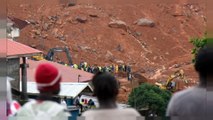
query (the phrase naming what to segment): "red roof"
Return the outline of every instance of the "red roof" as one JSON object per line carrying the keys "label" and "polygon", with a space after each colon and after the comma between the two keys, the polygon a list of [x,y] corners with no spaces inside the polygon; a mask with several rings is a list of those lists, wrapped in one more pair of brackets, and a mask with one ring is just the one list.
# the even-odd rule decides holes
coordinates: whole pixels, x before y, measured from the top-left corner
{"label": "red roof", "polygon": [[59,64],[55,62],[52,62],[44,60],[39,61],[27,60],[28,65],[29,63],[29,68],[27,68],[27,80],[30,81],[35,81],[34,76],[35,71],[37,67],[40,63],[48,63],[52,64],[56,67],[58,68],[62,75],[62,82],[78,82],[78,75],[82,76],[80,77],[79,78],[79,82],[88,82],[92,79],[93,75],[93,74],[80,70],[76,69],[66,66]]}
{"label": "red roof", "polygon": [[32,48],[28,46],[17,42],[9,39],[0,39],[0,52],[1,56],[2,54],[6,54],[4,55],[8,57],[6,58],[19,57],[24,57],[31,56],[35,54],[41,53],[43,52],[36,49]]}

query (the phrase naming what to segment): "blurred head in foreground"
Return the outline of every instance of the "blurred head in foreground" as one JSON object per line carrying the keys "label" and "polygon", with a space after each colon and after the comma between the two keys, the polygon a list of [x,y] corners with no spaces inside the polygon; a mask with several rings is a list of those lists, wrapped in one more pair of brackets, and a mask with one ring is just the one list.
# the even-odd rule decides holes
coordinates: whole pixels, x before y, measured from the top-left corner
{"label": "blurred head in foreground", "polygon": [[195,69],[198,73],[200,78],[200,85],[202,86],[206,86],[208,82],[208,84],[209,84],[213,82],[213,46],[212,46],[209,44],[205,46],[199,50],[197,55],[195,59]]}
{"label": "blurred head in foreground", "polygon": [[97,96],[100,106],[100,108],[113,108],[117,107],[116,104],[116,98],[118,94],[118,83],[115,77],[109,73],[105,72],[103,73],[99,72],[93,77],[92,82],[93,86],[94,84],[94,95]]}

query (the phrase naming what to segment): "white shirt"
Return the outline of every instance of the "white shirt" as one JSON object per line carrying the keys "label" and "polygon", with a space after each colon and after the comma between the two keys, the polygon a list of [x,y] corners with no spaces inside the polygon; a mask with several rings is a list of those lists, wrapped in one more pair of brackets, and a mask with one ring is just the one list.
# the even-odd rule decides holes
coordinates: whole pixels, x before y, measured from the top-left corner
{"label": "white shirt", "polygon": [[27,103],[17,112],[17,120],[68,120],[68,116],[70,116],[70,114],[69,113],[64,111],[64,107],[55,102],[49,101],[45,101],[38,103],[40,102],[35,101],[31,101]]}
{"label": "white shirt", "polygon": [[[170,101],[167,109],[166,116],[169,116],[173,118],[172,120],[208,120],[210,116],[211,118],[213,115],[213,99],[211,102],[211,91],[206,91],[206,88],[204,88],[196,86],[196,87],[189,88],[185,90],[178,92],[174,94]],[[209,117],[206,117],[207,116]]]}
{"label": "white shirt", "polygon": [[87,111],[82,114],[83,117],[85,117],[85,120],[136,120],[140,115],[135,109],[129,108],[125,108],[127,109],[96,109]]}

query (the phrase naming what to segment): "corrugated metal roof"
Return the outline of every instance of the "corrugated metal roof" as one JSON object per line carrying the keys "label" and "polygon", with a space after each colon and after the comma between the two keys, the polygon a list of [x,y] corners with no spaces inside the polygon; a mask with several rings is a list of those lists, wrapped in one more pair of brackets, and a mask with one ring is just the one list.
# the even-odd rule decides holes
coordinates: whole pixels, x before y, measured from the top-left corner
{"label": "corrugated metal roof", "polygon": [[34,77],[35,79],[34,73],[35,75],[35,71],[38,65],[42,63],[48,63],[52,64],[56,67],[58,68],[62,75],[62,82],[78,82],[78,75],[82,76],[80,77],[79,78],[79,82],[87,82],[91,80],[93,76],[93,74],[80,70],[76,69],[66,66],[59,64],[55,62],[52,62],[44,60],[39,61],[27,60],[28,65],[29,63],[29,68],[27,68],[27,80],[30,81],[34,82],[35,81]]}
{"label": "corrugated metal roof", "polygon": [[31,56],[35,54],[41,53],[43,52],[36,49],[32,48],[28,46],[17,42],[10,39],[6,39],[6,38],[4,39],[0,39],[0,52],[1,54],[4,53],[7,55],[7,58],[20,57],[22,57]]}
{"label": "corrugated metal roof", "polygon": [[[89,87],[89,88],[91,91],[91,92],[93,91],[89,84],[90,83],[74,83],[68,82],[66,83],[61,83],[61,90],[59,94],[61,96],[66,96],[75,98],[79,94],[86,88]],[[36,94],[40,93],[39,92],[37,89],[36,83],[34,82],[27,82],[27,93]]]}

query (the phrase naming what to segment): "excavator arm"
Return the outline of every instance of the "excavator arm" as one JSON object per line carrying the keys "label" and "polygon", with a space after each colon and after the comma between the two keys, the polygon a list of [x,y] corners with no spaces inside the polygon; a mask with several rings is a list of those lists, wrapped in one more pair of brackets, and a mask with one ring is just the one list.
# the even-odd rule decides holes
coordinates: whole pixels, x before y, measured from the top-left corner
{"label": "excavator arm", "polygon": [[70,66],[71,65],[73,64],[71,55],[68,47],[60,48],[62,47],[56,47],[58,48],[54,48],[50,49],[45,58],[46,60],[53,61],[54,56],[55,52],[65,52]]}

